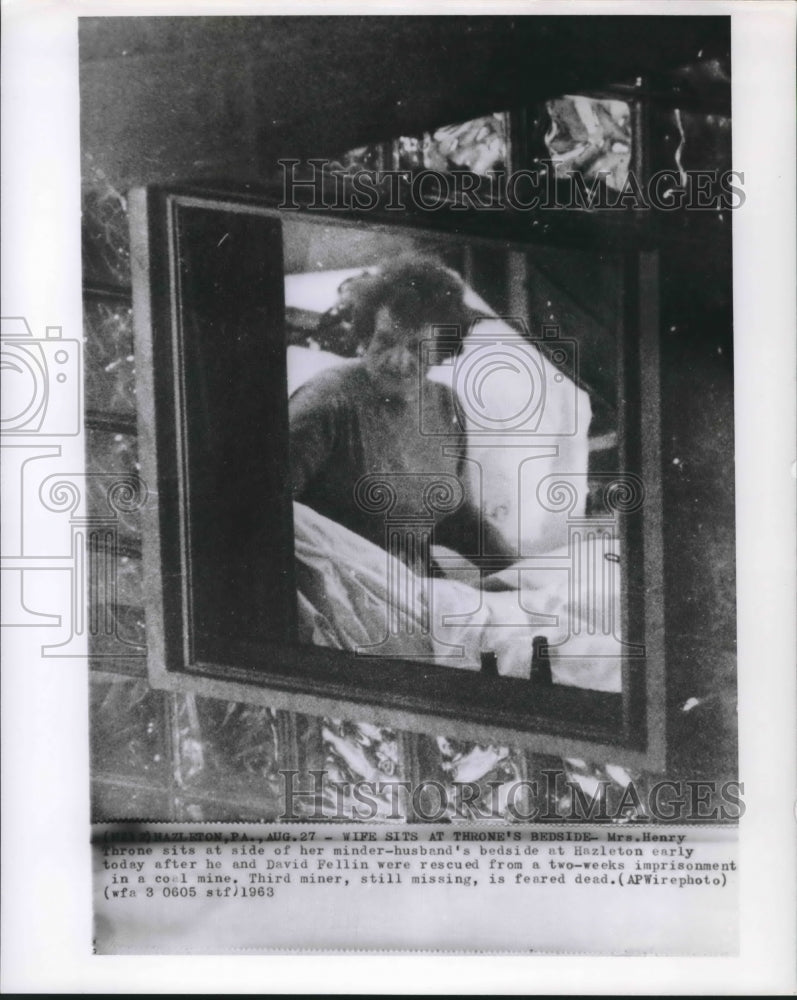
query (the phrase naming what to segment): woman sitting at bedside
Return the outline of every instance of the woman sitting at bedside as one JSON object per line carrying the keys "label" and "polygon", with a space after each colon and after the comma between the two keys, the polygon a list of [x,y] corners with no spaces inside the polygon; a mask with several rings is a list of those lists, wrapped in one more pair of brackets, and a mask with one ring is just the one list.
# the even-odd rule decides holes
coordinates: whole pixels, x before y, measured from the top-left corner
{"label": "woman sitting at bedside", "polygon": [[[490,535],[468,493],[461,471],[465,435],[458,422],[451,390],[426,378],[427,355],[421,344],[432,340],[434,327],[458,328],[460,340],[475,314],[464,304],[464,285],[454,273],[434,260],[416,257],[399,257],[346,287],[353,328],[368,343],[363,356],[322,372],[298,388],[289,402],[291,474],[294,498],[380,547],[388,547],[385,512],[375,513],[355,486],[367,475],[373,491],[382,480],[396,498],[389,515],[406,519],[433,516],[424,498],[436,474],[451,486],[451,477],[457,480],[461,500],[453,511],[436,515],[434,541],[465,555],[480,555],[480,536]],[[411,553],[393,551],[417,570],[429,574],[429,551]],[[499,555],[506,550],[498,536],[484,540],[487,550]]]}

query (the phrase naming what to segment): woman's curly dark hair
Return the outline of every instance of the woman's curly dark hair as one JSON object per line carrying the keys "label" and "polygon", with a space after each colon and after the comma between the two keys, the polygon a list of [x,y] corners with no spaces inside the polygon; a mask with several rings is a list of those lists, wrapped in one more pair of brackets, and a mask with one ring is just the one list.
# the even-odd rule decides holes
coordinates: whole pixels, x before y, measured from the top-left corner
{"label": "woman's curly dark hair", "polygon": [[450,337],[451,353],[456,353],[473,314],[464,301],[465,285],[456,273],[434,258],[405,254],[384,263],[374,272],[367,272],[348,279],[340,286],[338,303],[320,321],[319,332],[335,327],[355,353],[367,346],[373,333],[376,315],[381,308],[388,308],[400,323],[413,330],[427,330],[430,336],[434,326],[445,326]]}

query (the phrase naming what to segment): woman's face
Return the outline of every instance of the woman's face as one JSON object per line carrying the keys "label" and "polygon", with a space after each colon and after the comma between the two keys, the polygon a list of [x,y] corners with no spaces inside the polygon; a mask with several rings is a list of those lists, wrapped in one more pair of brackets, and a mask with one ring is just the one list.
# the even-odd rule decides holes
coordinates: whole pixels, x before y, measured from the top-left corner
{"label": "woman's face", "polygon": [[380,390],[394,397],[399,396],[410,399],[418,397],[423,372],[420,367],[419,348],[423,335],[422,331],[409,329],[398,322],[387,307],[382,307],[376,314],[374,332],[364,356],[365,365]]}

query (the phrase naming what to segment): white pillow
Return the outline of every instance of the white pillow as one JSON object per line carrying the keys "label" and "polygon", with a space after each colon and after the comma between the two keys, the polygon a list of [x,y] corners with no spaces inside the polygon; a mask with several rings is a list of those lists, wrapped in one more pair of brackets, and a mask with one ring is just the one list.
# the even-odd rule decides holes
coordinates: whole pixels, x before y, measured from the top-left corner
{"label": "white pillow", "polygon": [[[559,370],[535,345],[498,318],[490,317],[476,322],[464,341],[460,355],[447,364],[431,369],[428,377],[447,385],[456,393],[467,433],[467,467],[468,487],[490,525],[520,557],[548,552],[568,543],[568,520],[585,516],[587,492],[588,438],[591,410],[589,396]],[[556,491],[549,493],[556,482],[566,483],[566,505],[560,510]]]}

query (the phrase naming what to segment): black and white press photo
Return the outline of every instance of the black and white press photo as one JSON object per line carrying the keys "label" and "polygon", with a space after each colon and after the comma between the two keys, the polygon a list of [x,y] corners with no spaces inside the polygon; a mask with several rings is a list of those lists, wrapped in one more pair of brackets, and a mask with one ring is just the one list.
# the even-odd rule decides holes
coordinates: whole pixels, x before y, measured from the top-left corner
{"label": "black and white press photo", "polygon": [[[4,622],[87,687],[82,805],[91,860],[92,953],[103,956],[322,953],[736,958],[747,946],[744,831],[769,815],[746,756],[768,741],[776,673],[775,581],[755,561],[774,558],[766,470],[785,420],[757,367],[789,362],[782,328],[765,317],[789,258],[754,229],[765,213],[761,161],[779,107],[768,84],[753,88],[745,44],[768,19],[725,4],[683,6],[586,4],[560,12],[548,3],[425,12],[412,4],[368,10],[79,11],[71,20],[75,146],[71,235],[81,280],[70,289],[82,327],[10,300],[2,319],[5,478],[16,486],[4,522]],[[758,613],[745,603],[757,579]]]}
{"label": "black and white press photo", "polygon": [[[730,23],[728,17],[86,18],[80,26],[88,460],[100,475],[122,475],[128,488],[93,556],[97,628],[92,644],[95,816],[101,820],[361,818],[351,791],[358,780],[379,782],[366,818],[394,820],[589,818],[565,807],[575,784],[611,819],[738,819],[736,780],[732,220],[746,193],[732,162]],[[705,817],[686,800],[658,802],[656,779],[715,780]],[[285,770],[307,771],[327,767],[319,793],[286,802]],[[562,776],[535,796],[524,783],[554,766]],[[425,802],[423,779],[442,781],[444,802]],[[478,793],[459,803],[453,788],[465,779]]]}

